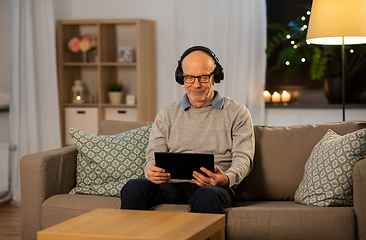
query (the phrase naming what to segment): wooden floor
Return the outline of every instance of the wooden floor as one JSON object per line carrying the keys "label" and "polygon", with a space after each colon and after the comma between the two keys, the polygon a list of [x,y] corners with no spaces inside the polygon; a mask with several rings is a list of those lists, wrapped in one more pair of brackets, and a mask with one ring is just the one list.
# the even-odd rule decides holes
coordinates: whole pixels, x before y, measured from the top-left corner
{"label": "wooden floor", "polygon": [[13,205],[8,202],[6,203],[0,203],[0,239],[3,240],[19,240],[21,239],[20,230],[21,223],[20,222],[20,207],[18,206]]}

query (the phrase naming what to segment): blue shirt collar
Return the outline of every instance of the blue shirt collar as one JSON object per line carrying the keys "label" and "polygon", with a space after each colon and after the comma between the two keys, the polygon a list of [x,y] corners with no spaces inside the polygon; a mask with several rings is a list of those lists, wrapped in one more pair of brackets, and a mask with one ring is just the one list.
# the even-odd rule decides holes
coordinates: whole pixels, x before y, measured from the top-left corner
{"label": "blue shirt collar", "polygon": [[[215,89],[214,94],[215,92],[215,97],[212,102],[206,105],[205,107],[212,105],[213,107],[221,109],[223,107],[224,99],[222,95],[217,91]],[[193,107],[195,107],[189,102],[187,94],[185,93],[181,101],[181,104],[184,111],[186,111],[188,108]]]}

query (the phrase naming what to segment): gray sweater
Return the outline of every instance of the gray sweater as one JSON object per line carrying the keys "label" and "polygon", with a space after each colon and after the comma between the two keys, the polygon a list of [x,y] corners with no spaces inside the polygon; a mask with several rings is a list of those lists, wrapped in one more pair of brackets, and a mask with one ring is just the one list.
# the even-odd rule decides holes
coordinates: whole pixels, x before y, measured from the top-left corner
{"label": "gray sweater", "polygon": [[151,131],[149,143],[146,152],[145,174],[147,173],[148,167],[154,163],[154,152],[204,153],[214,153],[215,163],[229,178],[229,187],[232,187],[240,183],[244,177],[248,175],[253,165],[254,149],[254,137],[253,126],[250,114],[246,107],[239,103],[225,96],[222,108],[217,108],[211,105],[204,108],[195,108],[191,107],[184,111],[180,102],[175,102],[163,108],[156,117]]}

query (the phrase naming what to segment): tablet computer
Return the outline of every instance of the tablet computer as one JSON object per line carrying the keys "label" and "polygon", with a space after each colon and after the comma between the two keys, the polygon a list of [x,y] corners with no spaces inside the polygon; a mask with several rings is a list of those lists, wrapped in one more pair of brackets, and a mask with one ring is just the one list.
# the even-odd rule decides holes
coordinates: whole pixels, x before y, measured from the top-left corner
{"label": "tablet computer", "polygon": [[207,175],[201,171],[200,168],[203,167],[213,172],[214,172],[214,154],[192,153],[182,153],[160,152],[155,152],[155,158],[156,166],[162,168],[167,172],[171,173],[171,179],[181,179],[190,180],[194,177],[192,175],[194,170],[195,171],[202,173],[200,174]]}

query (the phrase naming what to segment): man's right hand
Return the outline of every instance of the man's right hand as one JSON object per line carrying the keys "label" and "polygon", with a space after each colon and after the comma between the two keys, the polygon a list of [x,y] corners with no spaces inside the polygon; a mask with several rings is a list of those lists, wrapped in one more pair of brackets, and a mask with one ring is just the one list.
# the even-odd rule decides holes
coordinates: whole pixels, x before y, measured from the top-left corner
{"label": "man's right hand", "polygon": [[166,182],[170,180],[170,173],[166,173],[164,169],[158,167],[157,168],[155,163],[154,161],[154,165],[149,166],[148,169],[147,175],[149,180],[154,183],[157,184],[165,183]]}

